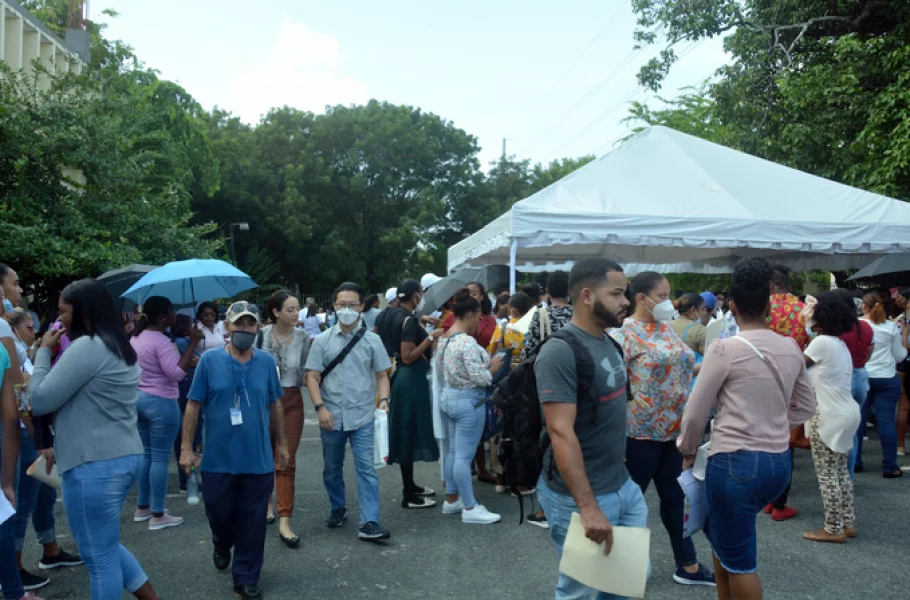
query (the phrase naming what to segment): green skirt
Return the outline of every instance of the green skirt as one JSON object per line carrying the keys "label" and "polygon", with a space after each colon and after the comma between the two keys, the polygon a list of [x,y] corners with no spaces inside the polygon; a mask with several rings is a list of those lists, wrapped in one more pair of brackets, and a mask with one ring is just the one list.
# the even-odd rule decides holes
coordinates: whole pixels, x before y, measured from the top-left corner
{"label": "green skirt", "polygon": [[439,458],[439,450],[434,435],[430,386],[427,377],[430,367],[426,360],[421,359],[416,363],[398,368],[393,377],[391,392],[391,403],[389,445],[389,463],[407,464],[417,462],[436,462]]}

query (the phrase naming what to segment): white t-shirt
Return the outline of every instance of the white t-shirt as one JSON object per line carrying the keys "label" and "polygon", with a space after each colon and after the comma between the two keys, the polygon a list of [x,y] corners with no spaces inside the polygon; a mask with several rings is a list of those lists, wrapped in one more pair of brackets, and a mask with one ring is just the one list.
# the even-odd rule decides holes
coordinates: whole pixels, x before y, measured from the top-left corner
{"label": "white t-shirt", "polygon": [[853,369],[851,355],[845,343],[837,337],[822,335],[814,339],[804,353],[816,363],[809,368],[809,375],[815,389],[819,418],[819,435],[824,444],[837,453],[848,453],[853,445],[853,439],[860,422],[860,407],[851,396],[851,386]]}
{"label": "white t-shirt", "polygon": [[881,324],[876,324],[864,319],[872,327],[874,334],[874,348],[872,356],[865,366],[870,378],[893,378],[896,373],[896,364],[904,360],[907,356],[907,350],[903,347],[900,330],[893,322],[887,321]]}
{"label": "white t-shirt", "polygon": [[223,322],[219,321],[214,326],[214,331],[210,331],[207,327],[197,322],[196,327],[202,331],[204,335],[204,339],[197,348],[197,352],[201,354],[215,350],[222,350],[226,344],[225,338],[227,334]]}

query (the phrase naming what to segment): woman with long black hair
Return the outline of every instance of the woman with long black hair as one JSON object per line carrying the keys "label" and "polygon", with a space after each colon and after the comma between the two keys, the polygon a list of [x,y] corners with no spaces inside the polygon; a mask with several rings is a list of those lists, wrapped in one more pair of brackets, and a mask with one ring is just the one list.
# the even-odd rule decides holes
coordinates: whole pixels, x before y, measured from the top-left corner
{"label": "woman with long black hair", "polygon": [[428,334],[414,314],[423,294],[422,286],[415,280],[407,280],[398,287],[398,298],[403,312],[394,325],[394,335],[400,339],[400,360],[392,381],[391,398],[389,464],[398,463],[401,467],[403,486],[402,507],[408,509],[430,508],[437,503],[428,497],[436,495],[434,490],[418,485],[414,482],[414,462],[436,462],[439,458],[439,450],[434,436],[428,375],[434,340],[443,334],[443,329],[438,329]]}
{"label": "woman with long black hair", "polygon": [[[137,389],[141,376],[136,353],[128,341],[112,298],[104,284],[92,279],[84,279],[66,286],[58,302],[63,327],[46,333],[36,357],[34,372],[29,386],[33,415],[55,414],[55,446],[57,466],[62,479],[64,508],[74,537],[90,574],[92,600],[120,598],[123,588],[141,599],[158,599],[148,578],[132,554],[120,542],[120,516],[123,504],[141,469],[144,451],[137,427]],[[70,336],[72,343],[51,372],[51,352],[64,332]]]}

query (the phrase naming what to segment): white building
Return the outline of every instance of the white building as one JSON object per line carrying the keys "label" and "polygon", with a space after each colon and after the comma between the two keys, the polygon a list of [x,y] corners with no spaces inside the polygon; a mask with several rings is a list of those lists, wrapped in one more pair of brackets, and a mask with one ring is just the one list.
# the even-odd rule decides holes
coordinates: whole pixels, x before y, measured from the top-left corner
{"label": "white building", "polygon": [[[34,73],[36,60],[50,73],[60,74],[70,72],[80,74],[84,65],[84,60],[72,45],[59,39],[37,18],[13,0],[0,0],[0,60],[15,70],[22,70],[28,73]],[[50,85],[49,77],[39,75],[38,86],[46,90]],[[88,35],[83,31],[74,31],[75,40]]]}

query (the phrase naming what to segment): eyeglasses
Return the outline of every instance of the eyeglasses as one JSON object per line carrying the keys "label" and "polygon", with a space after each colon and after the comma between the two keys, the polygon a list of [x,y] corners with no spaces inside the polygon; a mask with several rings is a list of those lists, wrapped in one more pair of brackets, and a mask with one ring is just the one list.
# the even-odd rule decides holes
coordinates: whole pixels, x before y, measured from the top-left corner
{"label": "eyeglasses", "polygon": [[341,310],[350,309],[357,310],[362,307],[362,303],[338,303],[335,305],[337,310]]}

